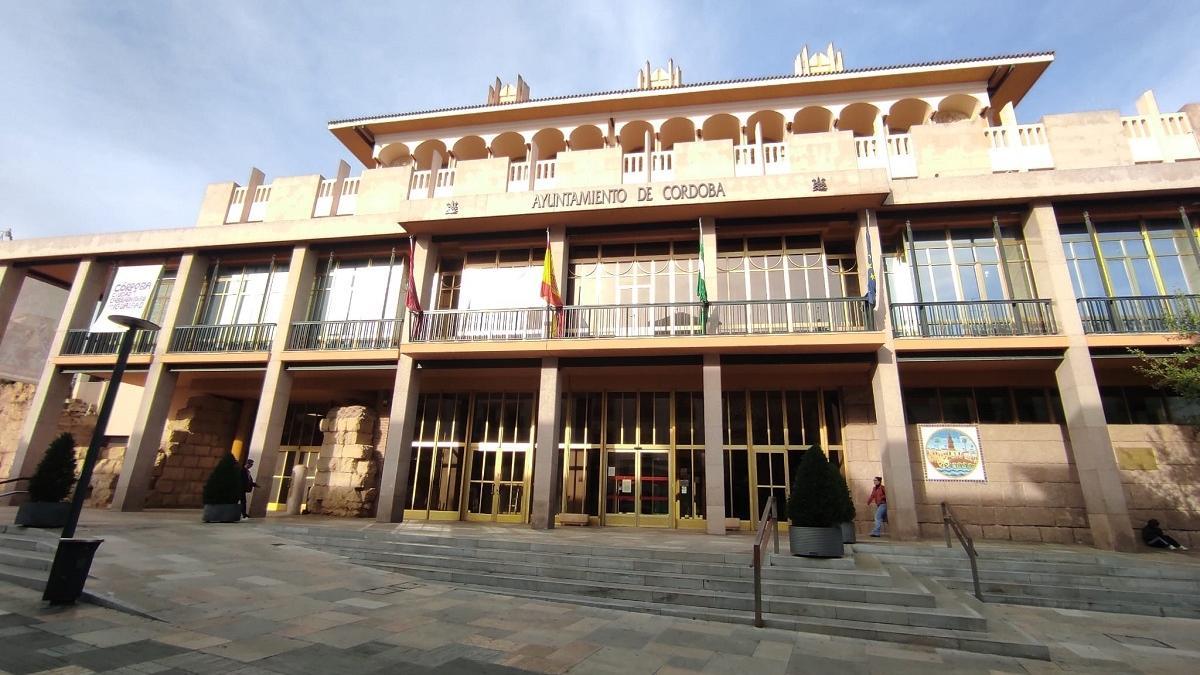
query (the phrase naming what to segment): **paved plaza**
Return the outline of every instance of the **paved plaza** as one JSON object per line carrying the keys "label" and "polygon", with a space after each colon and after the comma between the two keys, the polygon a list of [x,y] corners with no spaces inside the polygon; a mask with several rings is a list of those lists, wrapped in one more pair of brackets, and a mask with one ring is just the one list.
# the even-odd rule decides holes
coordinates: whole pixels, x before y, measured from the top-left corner
{"label": "paved plaza", "polygon": [[[1052,672],[1191,673],[1200,657],[1200,621],[997,605],[1004,617],[1051,646],[1052,662],[1009,658],[559,604],[478,591],[353,565],[334,555],[311,550],[279,536],[286,517],[223,525],[201,525],[197,511],[130,513],[86,511],[79,535],[104,537],[87,589],[113,606],[85,603],[69,608],[46,608],[35,591],[0,582],[0,671],[11,673],[519,673],[889,673],[948,671],[959,673],[1041,673]],[[749,538],[605,530],[615,544],[638,541],[659,546],[749,547]],[[597,531],[563,530],[549,533],[503,528],[505,536],[575,539],[598,536]],[[378,528],[366,521],[325,522],[332,526]],[[12,519],[12,509],[1,508],[0,519]]]}

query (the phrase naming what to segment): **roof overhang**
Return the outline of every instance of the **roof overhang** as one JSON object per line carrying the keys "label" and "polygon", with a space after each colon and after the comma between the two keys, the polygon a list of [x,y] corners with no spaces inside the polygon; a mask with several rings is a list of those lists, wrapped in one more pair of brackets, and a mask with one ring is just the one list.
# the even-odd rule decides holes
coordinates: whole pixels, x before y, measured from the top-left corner
{"label": "roof overhang", "polygon": [[986,82],[992,106],[997,109],[1009,102],[1016,106],[1054,59],[1053,51],[1004,56],[863,69],[821,75],[785,76],[702,83],[658,90],[625,90],[539,99],[517,104],[481,105],[331,121],[327,127],[365,166],[373,166],[374,139],[381,135],[467,126],[517,122],[570,115],[607,114],[623,111],[737,102],[763,99],[852,93],[891,89]]}

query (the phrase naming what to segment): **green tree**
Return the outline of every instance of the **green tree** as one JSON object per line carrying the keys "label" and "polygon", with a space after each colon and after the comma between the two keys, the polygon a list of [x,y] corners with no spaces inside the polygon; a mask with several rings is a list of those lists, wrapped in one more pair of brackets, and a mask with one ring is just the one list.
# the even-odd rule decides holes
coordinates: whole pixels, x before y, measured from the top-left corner
{"label": "green tree", "polygon": [[205,484],[203,491],[203,503],[208,504],[237,504],[243,492],[241,467],[231,453],[227,453],[219,462],[210,475]]}
{"label": "green tree", "polygon": [[1135,349],[1129,350],[1140,358],[1140,364],[1135,368],[1157,387],[1167,389],[1186,399],[1189,403],[1200,403],[1200,320],[1200,315],[1190,310],[1180,315],[1168,317],[1168,326],[1178,334],[1178,339],[1186,344],[1181,350],[1168,354],[1160,354],[1150,355],[1141,350]]}
{"label": "green tree", "polygon": [[51,442],[30,480],[29,489],[30,500],[36,502],[59,502],[65,499],[76,480],[75,471],[75,442],[72,434],[64,433]]}
{"label": "green tree", "polygon": [[793,488],[788,504],[788,515],[792,525],[803,527],[831,527],[854,518],[854,508],[846,485],[834,466],[830,464],[821,449],[815,446],[805,453],[797,468]]}

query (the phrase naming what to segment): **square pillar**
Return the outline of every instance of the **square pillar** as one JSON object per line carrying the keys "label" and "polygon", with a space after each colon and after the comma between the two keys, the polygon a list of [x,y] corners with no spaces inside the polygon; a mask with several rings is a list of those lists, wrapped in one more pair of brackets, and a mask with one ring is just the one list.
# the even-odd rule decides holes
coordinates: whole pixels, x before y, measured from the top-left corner
{"label": "square pillar", "polygon": [[169,298],[164,320],[156,340],[152,359],[148,369],[141,399],[133,424],[117,485],[110,508],[123,511],[141,511],[149,491],[152,470],[159,451],[166,422],[171,413],[170,407],[179,377],[163,363],[175,326],[190,324],[208,271],[207,259],[192,251],[181,255],[175,283]]}
{"label": "square pillar", "polygon": [[1070,278],[1054,211],[1051,204],[1038,204],[1031,208],[1022,227],[1036,286],[1041,296],[1053,298],[1056,322],[1069,343],[1055,374],[1066,419],[1067,431],[1095,546],[1108,550],[1134,551],[1138,548],[1107,424],[1087,342]]}
{"label": "square pillar", "polygon": [[900,382],[892,339],[888,331],[885,345],[876,351],[876,363],[871,376],[871,386],[876,422],[876,434],[880,449],[881,471],[887,493],[888,515],[888,532],[891,538],[899,540],[918,539],[919,533],[914,482]]}
{"label": "square pillar", "polygon": [[414,359],[410,355],[400,354],[392,396],[388,430],[383,455],[383,464],[376,516],[377,522],[402,522],[410,478],[412,449],[419,394],[419,376]]}
{"label": "square pillar", "polygon": [[248,509],[252,517],[265,517],[270,496],[269,489],[278,458],[278,448],[286,418],[294,376],[286,368],[282,358],[291,326],[294,322],[303,320],[316,275],[317,261],[315,252],[306,245],[297,245],[293,249],[288,268],[287,285],[282,296],[280,312],[276,319],[276,330],[260,394],[246,457],[255,461],[251,471],[252,478],[260,487],[252,493]]}
{"label": "square pillar", "polygon": [[704,354],[702,368],[705,452],[704,457],[705,481],[705,512],[707,533],[714,535],[726,535],[724,455],[723,443],[724,437],[722,406],[721,367],[719,354]]}
{"label": "square pillar", "polygon": [[558,453],[562,400],[562,378],[557,357],[542,358],[538,404],[538,414],[534,460],[531,517],[531,526],[535,529],[553,529],[554,519],[561,496],[558,492],[562,471],[562,463]]}
{"label": "square pillar", "polygon": [[[54,360],[61,354],[62,345],[68,330],[86,328],[90,323],[96,310],[96,306],[106,286],[111,265],[91,259],[84,259],[79,264],[45,364],[19,438],[9,477],[14,478],[31,476],[49,444],[56,436],[65,401],[69,394],[72,376],[61,372]],[[9,502],[15,504],[21,501],[22,495],[16,495]],[[10,277],[9,285],[16,284],[15,277]],[[75,439],[85,443],[91,439]]]}
{"label": "square pillar", "polygon": [[0,264],[0,341],[2,341],[13,310],[16,303],[26,275],[25,270],[8,264]]}

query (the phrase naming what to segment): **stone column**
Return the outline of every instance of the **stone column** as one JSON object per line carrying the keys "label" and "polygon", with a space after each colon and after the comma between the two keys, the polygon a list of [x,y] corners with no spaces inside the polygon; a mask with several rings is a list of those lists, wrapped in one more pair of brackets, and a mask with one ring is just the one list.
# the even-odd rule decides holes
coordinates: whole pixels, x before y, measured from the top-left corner
{"label": "stone column", "polygon": [[[16,449],[9,478],[30,477],[43,455],[45,450],[56,434],[66,398],[69,394],[72,376],[62,372],[55,363],[68,330],[88,327],[107,282],[110,265],[89,258],[82,260],[79,264],[44,367],[28,411]],[[19,503],[21,495],[12,497],[10,503]],[[75,439],[85,444],[91,439]]]}
{"label": "stone column", "polygon": [[304,319],[316,274],[317,257],[308,245],[294,246],[288,268],[287,285],[283,294],[275,332],[251,433],[247,457],[255,462],[251,470],[252,478],[260,487],[253,491],[248,508],[252,517],[265,517],[270,496],[269,488],[278,456],[278,449],[290,399],[293,376],[286,368],[282,358],[291,324]]}
{"label": "stone column", "polygon": [[[410,478],[411,454],[416,417],[420,380],[415,361],[410,355],[405,354],[403,345],[410,342],[409,324],[414,318],[407,315],[392,395],[376,518],[378,522],[402,522]],[[436,251],[429,235],[420,235],[415,242],[415,259],[408,262],[413,266],[413,278],[417,286],[417,294],[423,308],[431,308],[433,279],[436,269]]]}
{"label": "stone column", "polygon": [[161,329],[156,339],[153,355],[148,369],[141,399],[124,456],[122,468],[110,508],[125,511],[139,511],[144,507],[150,484],[151,476],[160,447],[166,422],[171,413],[170,407],[179,375],[164,364],[163,358],[167,352],[173,331],[176,326],[189,324],[192,320],[208,270],[208,260],[193,251],[182,254]]}
{"label": "stone column", "polygon": [[562,470],[562,462],[558,452],[562,402],[562,377],[557,358],[549,357],[542,359],[538,404],[538,415],[533,475],[531,518],[531,526],[535,529],[552,529],[561,496],[558,492]]}
{"label": "stone column", "polygon": [[[879,282],[880,270],[876,269],[877,307],[874,314],[877,329],[883,330],[884,344],[876,351],[876,363],[871,376],[871,386],[876,422],[876,433],[881,463],[880,474],[883,478],[888,498],[888,531],[891,538],[901,540],[918,538],[920,533],[916,505],[915,490],[903,403],[890,316],[886,285]],[[875,214],[869,210],[860,212],[858,222],[857,253],[860,269],[866,265],[869,250],[873,263],[880,264],[882,251]],[[861,282],[866,289],[865,272]]]}
{"label": "stone column", "polygon": [[1059,330],[1068,339],[1068,346],[1055,373],[1065,415],[1068,433],[1095,547],[1113,550],[1134,551],[1137,546],[1117,463],[1108,428],[1085,334],[1078,310],[1053,207],[1046,202],[1031,207],[1023,225],[1023,234],[1039,296],[1053,299],[1054,314]]}
{"label": "stone column", "polygon": [[714,535],[726,535],[725,520],[725,485],[723,441],[724,437],[722,405],[721,365],[719,354],[704,354],[702,368],[705,452],[704,457],[705,483],[705,512],[707,533]]}
{"label": "stone column", "polygon": [[26,275],[25,270],[8,264],[0,264],[0,341],[2,341],[7,327]]}

